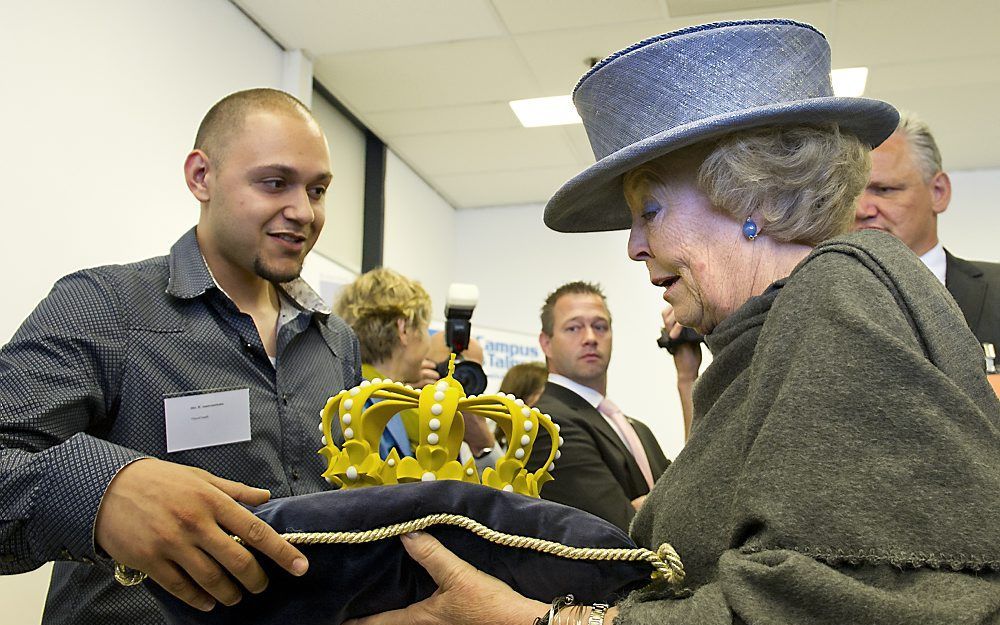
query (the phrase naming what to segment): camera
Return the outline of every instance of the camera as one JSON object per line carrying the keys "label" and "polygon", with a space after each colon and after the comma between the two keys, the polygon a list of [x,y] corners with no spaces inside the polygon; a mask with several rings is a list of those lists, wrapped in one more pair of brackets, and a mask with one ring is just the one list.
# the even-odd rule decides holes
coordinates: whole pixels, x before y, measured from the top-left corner
{"label": "camera", "polygon": [[665,328],[657,341],[658,346],[665,349],[672,355],[676,353],[679,347],[685,344],[690,344],[696,346],[703,342],[703,336],[693,329],[688,327],[683,327],[680,334],[677,338],[671,338]]}
{"label": "camera", "polygon": [[[487,377],[481,365],[473,361],[467,360],[462,355],[468,347],[471,339],[471,317],[478,300],[478,289],[475,285],[454,283],[449,288],[445,311],[445,340],[447,345],[456,356],[456,362],[453,376],[462,386],[467,395],[479,395],[485,391],[487,384]],[[437,364],[436,369],[439,375],[444,378],[448,373],[449,360]]]}

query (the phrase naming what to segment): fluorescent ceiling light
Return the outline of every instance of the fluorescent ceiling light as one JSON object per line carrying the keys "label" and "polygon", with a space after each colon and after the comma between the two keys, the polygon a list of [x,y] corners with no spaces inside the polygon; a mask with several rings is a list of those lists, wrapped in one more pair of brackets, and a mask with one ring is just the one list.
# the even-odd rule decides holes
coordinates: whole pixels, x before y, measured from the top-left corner
{"label": "fluorescent ceiling light", "polygon": [[509,105],[524,127],[535,127],[583,123],[573,105],[571,95],[564,96],[557,96],[510,101]]}
{"label": "fluorescent ceiling light", "polygon": [[859,97],[863,95],[865,89],[868,73],[868,67],[856,67],[850,68],[835,69],[831,73],[832,83],[834,95],[842,97]]}

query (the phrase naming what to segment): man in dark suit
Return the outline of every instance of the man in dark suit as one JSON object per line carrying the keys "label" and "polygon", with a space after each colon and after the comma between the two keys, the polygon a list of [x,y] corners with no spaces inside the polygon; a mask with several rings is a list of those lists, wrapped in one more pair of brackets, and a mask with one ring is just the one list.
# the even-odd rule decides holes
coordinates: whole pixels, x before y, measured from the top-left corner
{"label": "man in dark suit", "polygon": [[[626,416],[606,397],[607,373],[612,347],[611,317],[599,286],[583,282],[572,282],[560,287],[547,298],[541,314],[542,328],[539,339],[549,370],[549,380],[536,408],[550,415],[560,427],[562,446],[552,474],[555,479],[544,486],[541,492],[543,498],[586,510],[627,530],[632,517],[641,506],[654,481],[669,464],[650,429],[639,421]],[[540,438],[532,455],[536,464],[548,455],[549,446]]]}
{"label": "man in dark suit", "polygon": [[902,240],[931,270],[946,287],[958,303],[970,327],[980,342],[1000,346],[1000,264],[960,259],[949,253],[937,239],[937,217],[948,208],[951,195],[950,179],[942,167],[941,154],[927,124],[911,114],[903,113],[896,131],[881,145],[872,152],[872,169],[870,182],[858,202],[855,229],[872,228],[885,230]]}

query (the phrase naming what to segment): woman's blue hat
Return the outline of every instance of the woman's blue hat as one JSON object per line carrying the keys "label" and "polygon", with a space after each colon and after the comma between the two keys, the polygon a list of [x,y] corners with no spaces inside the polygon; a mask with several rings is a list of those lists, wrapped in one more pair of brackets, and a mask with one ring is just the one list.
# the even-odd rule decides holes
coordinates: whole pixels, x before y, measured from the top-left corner
{"label": "woman's blue hat", "polygon": [[646,162],[692,144],[753,127],[833,122],[874,148],[896,129],[899,114],[891,105],[874,99],[833,96],[831,81],[830,47],[822,34],[809,25],[789,20],[757,20],[715,23],[683,29],[641,41],[604,59],[582,77],[573,92],[574,103],[582,118],[597,162],[563,185],[548,202],[544,215],[545,225],[560,232],[584,232],[629,229],[631,221],[622,186],[623,174]]}

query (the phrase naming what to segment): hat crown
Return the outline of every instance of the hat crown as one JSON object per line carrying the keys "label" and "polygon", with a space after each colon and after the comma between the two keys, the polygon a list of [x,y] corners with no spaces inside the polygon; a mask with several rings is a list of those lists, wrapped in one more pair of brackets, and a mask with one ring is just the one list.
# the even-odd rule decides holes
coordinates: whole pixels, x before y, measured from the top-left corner
{"label": "hat crown", "polygon": [[[553,479],[550,473],[558,456],[559,438],[558,427],[550,417],[511,395],[501,393],[467,397],[461,384],[453,378],[455,358],[453,353],[447,376],[418,390],[401,383],[376,378],[330,397],[320,415],[324,446],[318,451],[327,461],[327,468],[323,475],[329,482],[346,489],[368,486],[446,479],[477,483],[538,498],[542,485]],[[472,458],[463,464],[457,460],[464,435],[464,412],[492,419],[508,436],[509,444],[506,454],[492,467],[484,469],[481,480]],[[400,457],[394,448],[384,460],[379,453],[379,442],[389,420],[400,411],[414,409],[418,412],[418,437],[413,456]],[[529,473],[526,468],[536,439],[544,431],[552,440],[549,456],[538,470]],[[333,442],[333,425],[336,420],[346,440],[341,448]]]}
{"label": "hat crown", "polygon": [[586,128],[596,159],[600,160],[626,147],[663,132],[731,113],[743,114],[755,108],[833,95],[830,74],[830,49],[824,36],[811,26],[789,20],[758,20],[742,22],[722,22],[684,29],[642,41],[603,60],[582,77],[574,91],[574,102]]}

